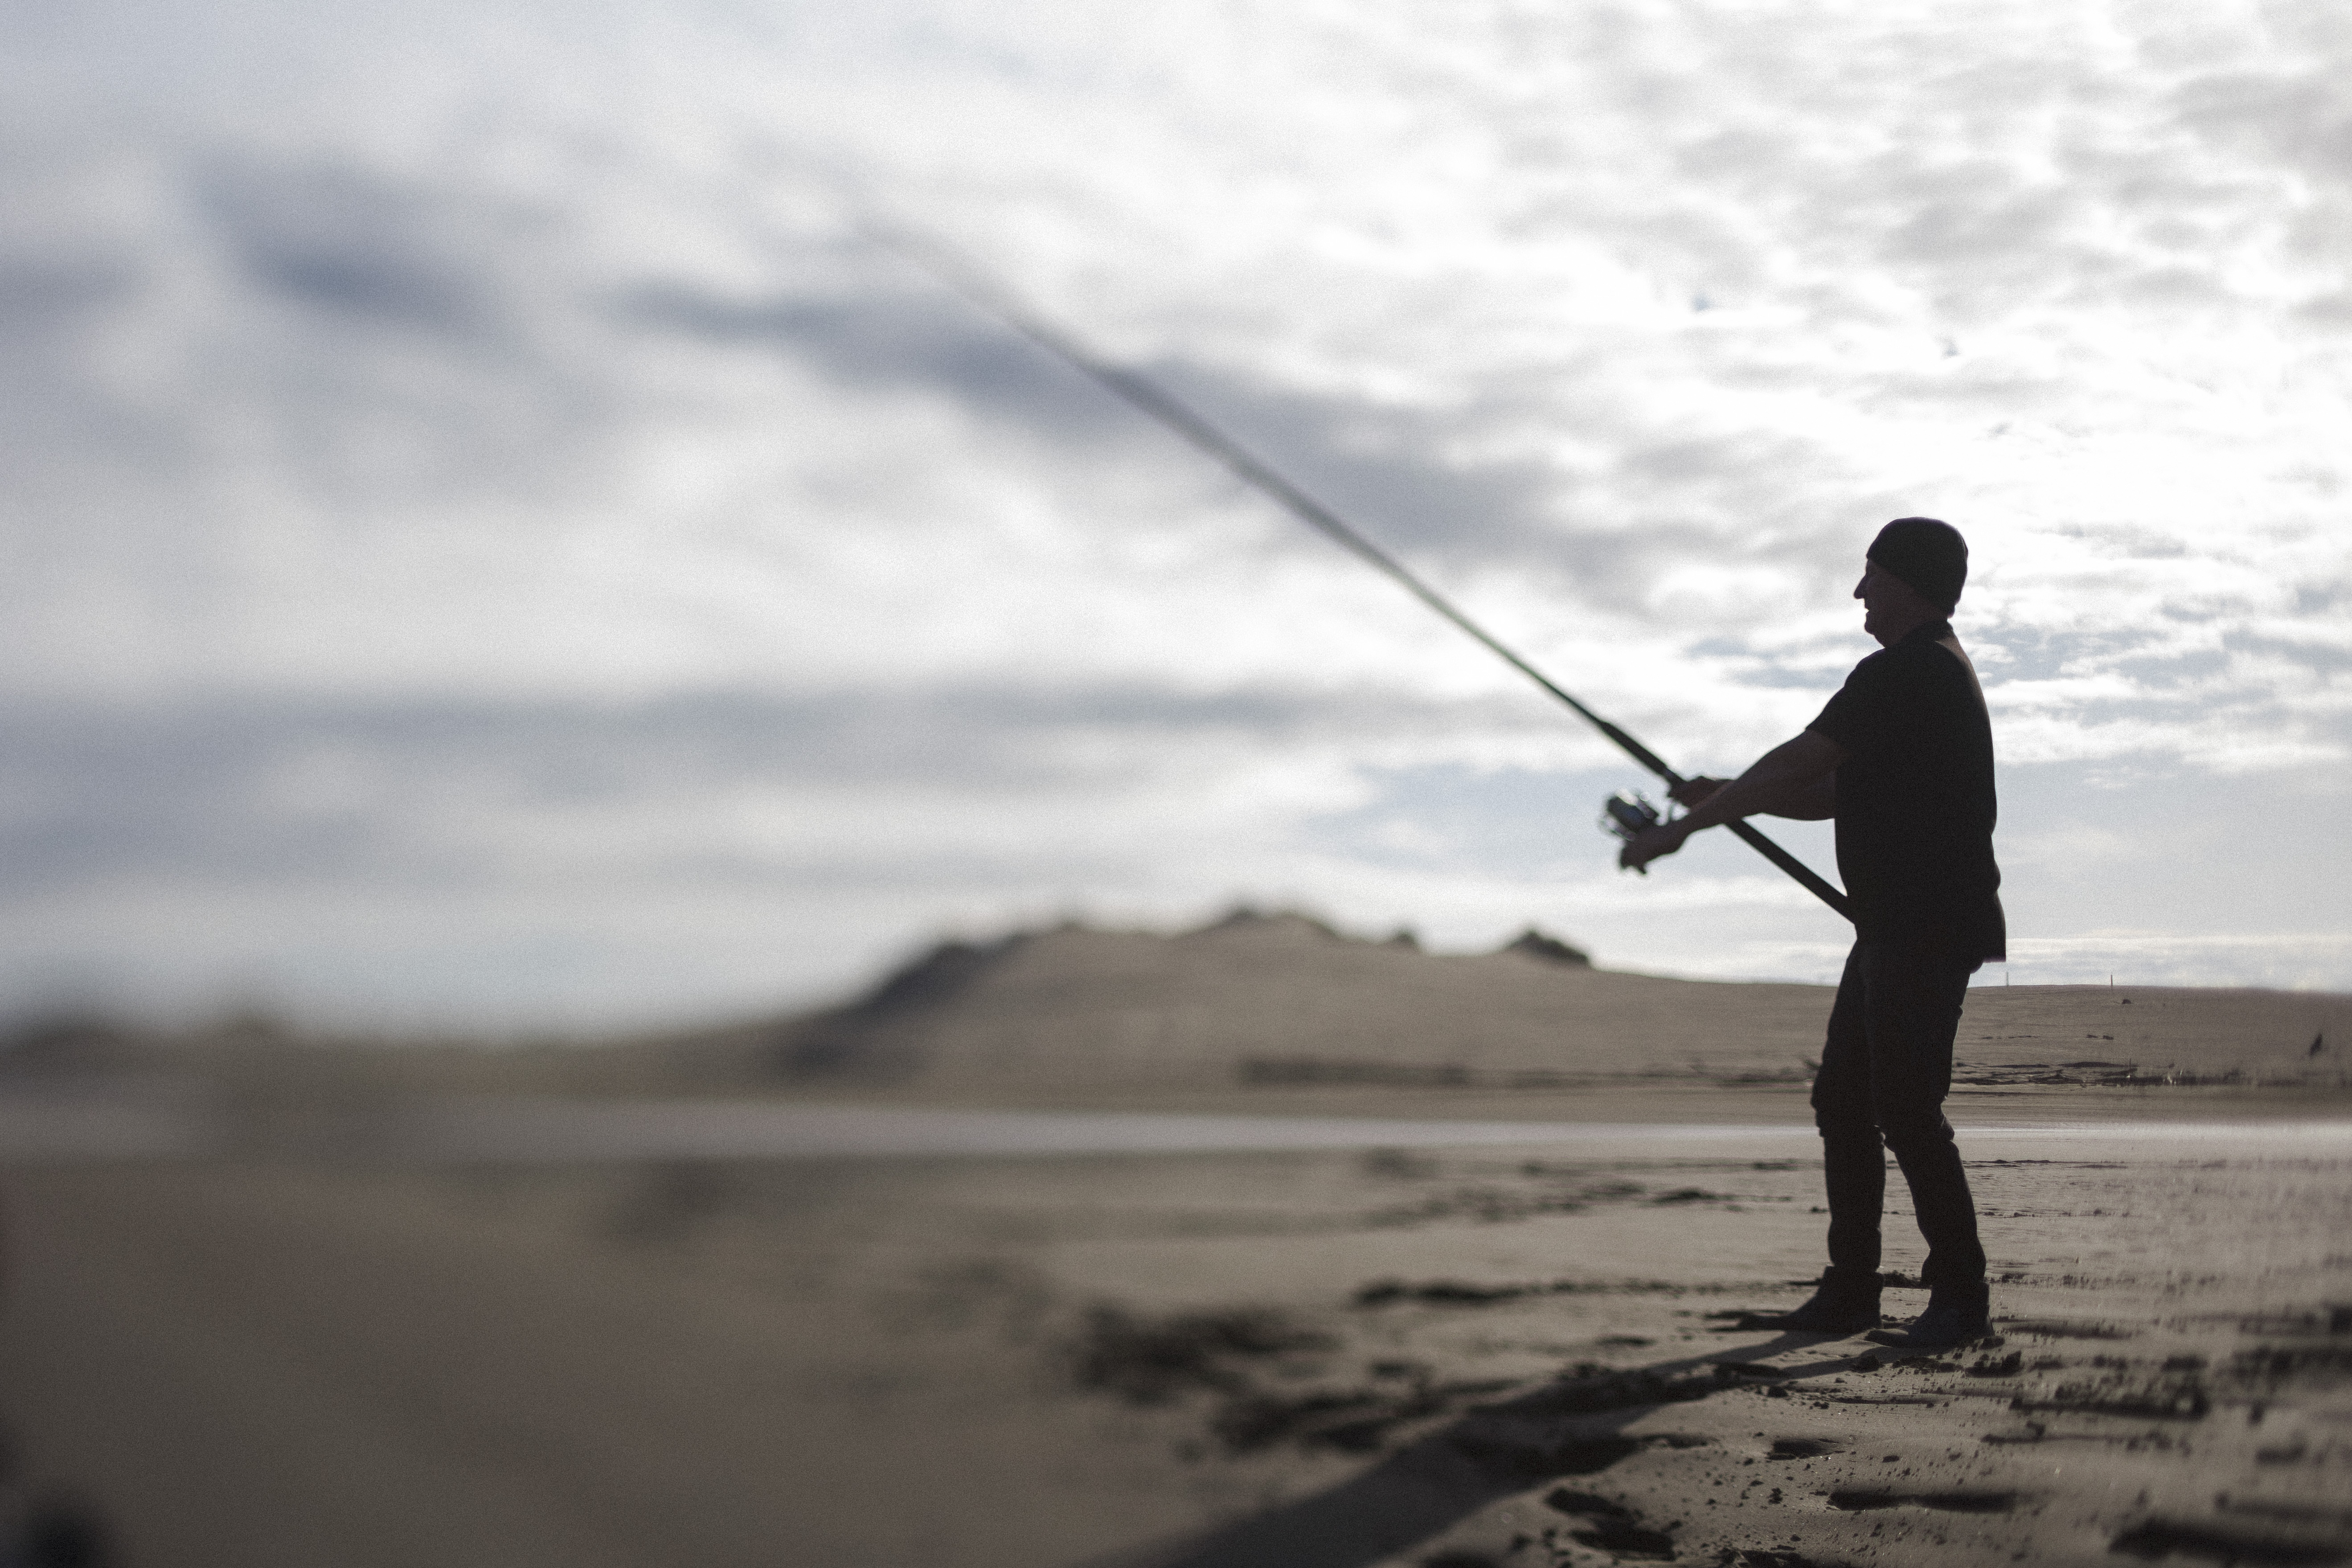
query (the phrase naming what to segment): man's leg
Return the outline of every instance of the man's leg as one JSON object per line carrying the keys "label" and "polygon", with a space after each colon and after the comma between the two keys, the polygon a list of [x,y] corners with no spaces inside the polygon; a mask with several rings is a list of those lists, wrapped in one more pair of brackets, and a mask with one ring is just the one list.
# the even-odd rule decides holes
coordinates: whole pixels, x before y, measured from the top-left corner
{"label": "man's leg", "polygon": [[1830,1266],[1816,1294],[1793,1312],[1757,1321],[1756,1325],[1806,1332],[1854,1333],[1876,1326],[1879,1310],[1878,1268],[1885,1169],[1878,1132],[1872,1121],[1864,988],[1858,944],[1848,962],[1833,1008],[1811,1096],[1822,1138],[1831,1222],[1828,1237]]}
{"label": "man's leg", "polygon": [[1828,1026],[1822,1061],[1812,1089],[1811,1102],[1823,1146],[1826,1190],[1831,1217],[1827,1241],[1831,1267],[1838,1275],[1875,1279],[1881,1260],[1881,1218],[1884,1205],[1885,1156],[1873,1110],[1872,1065],[1866,1025],[1867,1005],[1864,948],[1858,942],[1849,954]]}
{"label": "man's leg", "polygon": [[1929,1250],[1921,1278],[1931,1290],[1929,1308],[1911,1336],[1926,1349],[1925,1339],[1980,1332],[1985,1320],[1985,1261],[1965,1171],[1941,1106],[1948,1091],[1953,1045],[1972,964],[1934,952],[1874,945],[1864,964],[1874,1115],[1910,1187],[1917,1221]]}

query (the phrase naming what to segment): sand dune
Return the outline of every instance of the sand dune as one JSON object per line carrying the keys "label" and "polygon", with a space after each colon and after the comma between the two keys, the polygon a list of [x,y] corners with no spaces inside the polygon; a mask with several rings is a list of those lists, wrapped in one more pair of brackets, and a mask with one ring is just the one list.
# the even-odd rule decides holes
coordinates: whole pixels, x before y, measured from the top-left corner
{"label": "sand dune", "polygon": [[[1123,1100],[1236,1087],[1271,1090],[1349,1085],[1427,1092],[1555,1091],[1616,1083],[1803,1084],[1818,1054],[1832,992],[1818,985],[1697,982],[1607,971],[1515,948],[1483,955],[1431,954],[1400,942],[1352,939],[1303,915],[1237,916],[1180,936],[1069,927],[936,949],[838,1010],[639,1050],[669,1058],[676,1072],[824,1089],[914,1089],[942,1099],[1109,1095]],[[2352,1081],[2352,997],[2317,994],[2170,988],[1980,987],[1971,993],[1958,1051],[1964,1076],[1988,1083],[2227,1081],[2339,1087]]]}
{"label": "sand dune", "polygon": [[[933,948],[839,1006],[718,1027],[523,1045],[315,1040],[253,1018],[183,1037],[148,1037],[87,1020],[35,1032],[0,1057],[0,1082],[96,1075],[210,1078],[253,1130],[362,1115],[388,1098],[476,1094],[770,1097],[967,1105],[1582,1120],[1669,1113],[1643,1107],[1662,1094],[1678,1101],[1674,1115],[1721,1119],[1799,1115],[1833,994],[1827,986],[1692,981],[1596,969],[1563,943],[1534,935],[1485,955],[1426,953],[1407,942],[1356,939],[1303,915],[1241,913],[1182,935],[1066,926]],[[2234,1095],[2320,1102],[2352,1091],[2352,998],[2338,994],[2143,987],[1979,986],[1970,993],[1958,1044],[1957,1094],[2048,1101],[2084,1093],[2180,1109]]]}

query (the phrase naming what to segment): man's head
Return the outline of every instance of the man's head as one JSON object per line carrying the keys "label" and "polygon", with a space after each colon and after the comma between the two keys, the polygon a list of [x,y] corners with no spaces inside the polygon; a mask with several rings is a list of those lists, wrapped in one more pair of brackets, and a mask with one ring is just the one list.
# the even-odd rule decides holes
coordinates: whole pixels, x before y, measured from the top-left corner
{"label": "man's head", "polygon": [[1884,527],[1866,552],[1866,570],[1853,595],[1865,602],[1865,631],[1890,646],[1916,626],[1949,617],[1956,606],[1967,575],[1967,546],[1957,530],[1938,520],[1915,517],[1895,520]]}

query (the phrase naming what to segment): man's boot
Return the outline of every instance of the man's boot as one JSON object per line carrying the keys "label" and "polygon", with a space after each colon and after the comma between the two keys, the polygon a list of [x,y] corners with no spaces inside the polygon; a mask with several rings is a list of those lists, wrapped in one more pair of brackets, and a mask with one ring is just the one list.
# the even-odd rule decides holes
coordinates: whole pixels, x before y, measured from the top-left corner
{"label": "man's boot", "polygon": [[1989,1331],[1989,1288],[1981,1282],[1968,1287],[1938,1287],[1932,1289],[1927,1308],[1905,1330],[1874,1331],[1867,1336],[1874,1342],[1915,1353],[1933,1353],[1958,1348],[1984,1336]]}
{"label": "man's boot", "polygon": [[1780,1315],[1757,1314],[1742,1321],[1741,1328],[1771,1329],[1795,1332],[1849,1335],[1879,1327],[1881,1282],[1875,1272],[1861,1272],[1832,1267],[1826,1269],[1815,1294],[1797,1309]]}

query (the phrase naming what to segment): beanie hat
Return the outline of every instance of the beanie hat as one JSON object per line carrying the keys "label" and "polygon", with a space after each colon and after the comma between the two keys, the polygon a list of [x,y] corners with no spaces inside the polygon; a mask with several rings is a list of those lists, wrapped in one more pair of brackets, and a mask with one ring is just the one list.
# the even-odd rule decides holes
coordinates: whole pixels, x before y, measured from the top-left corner
{"label": "beanie hat", "polygon": [[1866,552],[1866,558],[1913,587],[1922,597],[1948,615],[1955,609],[1967,576],[1968,549],[1959,532],[1943,521],[1922,517],[1898,519],[1885,525]]}

